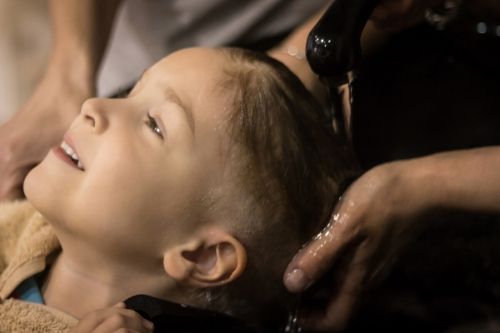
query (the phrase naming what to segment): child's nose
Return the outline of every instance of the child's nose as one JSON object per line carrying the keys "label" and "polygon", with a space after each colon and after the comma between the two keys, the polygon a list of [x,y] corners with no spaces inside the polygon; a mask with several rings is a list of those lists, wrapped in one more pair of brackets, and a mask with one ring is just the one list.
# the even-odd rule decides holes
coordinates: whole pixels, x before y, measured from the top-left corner
{"label": "child's nose", "polygon": [[83,117],[85,123],[90,126],[93,130],[97,132],[101,132],[105,130],[108,125],[108,118],[106,112],[106,103],[104,99],[98,98],[91,98],[84,102],[81,108],[81,114]]}

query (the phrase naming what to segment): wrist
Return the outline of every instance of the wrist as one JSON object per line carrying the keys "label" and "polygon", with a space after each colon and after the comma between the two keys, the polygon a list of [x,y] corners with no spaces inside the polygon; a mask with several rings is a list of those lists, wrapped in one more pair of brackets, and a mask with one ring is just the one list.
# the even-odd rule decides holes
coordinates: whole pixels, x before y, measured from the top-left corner
{"label": "wrist", "polygon": [[268,51],[268,55],[284,64],[289,70],[297,76],[306,88],[323,106],[328,105],[328,94],[325,85],[320,80],[318,76],[313,72],[308,63],[304,52],[298,48],[291,44],[290,45],[286,44]]}
{"label": "wrist", "polygon": [[436,165],[430,156],[394,162],[395,166],[398,170],[402,190],[400,194],[405,201],[411,201],[411,206],[414,207],[414,215],[420,218],[425,218],[440,212],[444,209],[442,195],[445,185],[442,178],[436,169]]}
{"label": "wrist", "polygon": [[60,59],[51,59],[44,75],[29,101],[30,107],[23,108],[22,113],[26,112],[30,113],[30,110],[45,112],[44,110],[51,109],[51,111],[47,113],[55,116],[62,121],[58,123],[66,125],[80,112],[80,108],[83,102],[87,99],[95,96],[95,85],[94,76],[82,67],[75,61],[64,61]]}
{"label": "wrist", "polygon": [[96,91],[96,71],[89,56],[87,56],[81,52],[64,52],[60,51],[54,53],[50,59],[44,78],[45,81],[49,81],[52,84],[64,90],[70,90],[72,94],[77,96],[79,95],[89,97],[94,96]]}
{"label": "wrist", "polygon": [[376,184],[374,186],[383,186],[385,190],[381,193],[386,197],[380,200],[381,204],[384,204],[391,208],[391,213],[395,219],[405,219],[418,220],[434,214],[439,207],[439,202],[435,186],[436,184],[435,175],[430,164],[426,161],[421,159],[410,159],[391,162],[377,166],[370,171],[374,174],[373,179],[376,179],[384,185]]}

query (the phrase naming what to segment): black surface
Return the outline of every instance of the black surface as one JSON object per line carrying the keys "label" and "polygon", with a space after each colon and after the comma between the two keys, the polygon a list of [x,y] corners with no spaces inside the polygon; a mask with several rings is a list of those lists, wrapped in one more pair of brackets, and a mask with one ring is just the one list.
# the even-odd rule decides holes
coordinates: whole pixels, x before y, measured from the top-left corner
{"label": "black surface", "polygon": [[239,320],[233,317],[220,313],[196,308],[171,302],[145,295],[136,295],[126,300],[125,303],[127,308],[135,310],[146,319],[154,323],[155,326],[154,333],[164,332],[181,333],[206,332],[257,333],[264,333],[264,330],[259,328],[250,326]]}
{"label": "black surface", "polygon": [[[492,36],[487,37],[473,36],[469,40],[462,34],[446,31],[440,32],[424,25],[397,35],[376,55],[365,59],[358,78],[354,83],[353,128],[355,147],[365,169],[383,162],[397,159],[415,157],[446,150],[460,149],[500,144],[500,37]],[[472,30],[473,26],[467,25]]]}

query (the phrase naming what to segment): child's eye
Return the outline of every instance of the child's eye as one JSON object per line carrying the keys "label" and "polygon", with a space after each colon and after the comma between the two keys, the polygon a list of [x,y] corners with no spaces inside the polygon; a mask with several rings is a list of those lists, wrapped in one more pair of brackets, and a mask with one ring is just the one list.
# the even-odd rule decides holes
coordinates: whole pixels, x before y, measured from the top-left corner
{"label": "child's eye", "polygon": [[146,125],[157,135],[161,138],[163,139],[163,135],[160,128],[157,123],[156,119],[149,114],[147,114],[147,116]]}

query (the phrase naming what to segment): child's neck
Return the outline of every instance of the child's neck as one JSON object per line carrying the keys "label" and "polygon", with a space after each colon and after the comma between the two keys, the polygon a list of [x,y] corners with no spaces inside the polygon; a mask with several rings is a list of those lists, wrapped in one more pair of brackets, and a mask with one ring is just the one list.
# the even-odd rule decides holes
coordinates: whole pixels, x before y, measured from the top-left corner
{"label": "child's neck", "polygon": [[104,265],[97,270],[81,266],[69,256],[62,252],[51,267],[45,280],[42,289],[44,300],[47,305],[63,311],[77,318],[81,318],[92,311],[112,306],[136,294],[146,294],[161,298],[175,300],[174,286],[165,275],[143,274],[145,273],[132,269],[116,268],[112,264]]}

